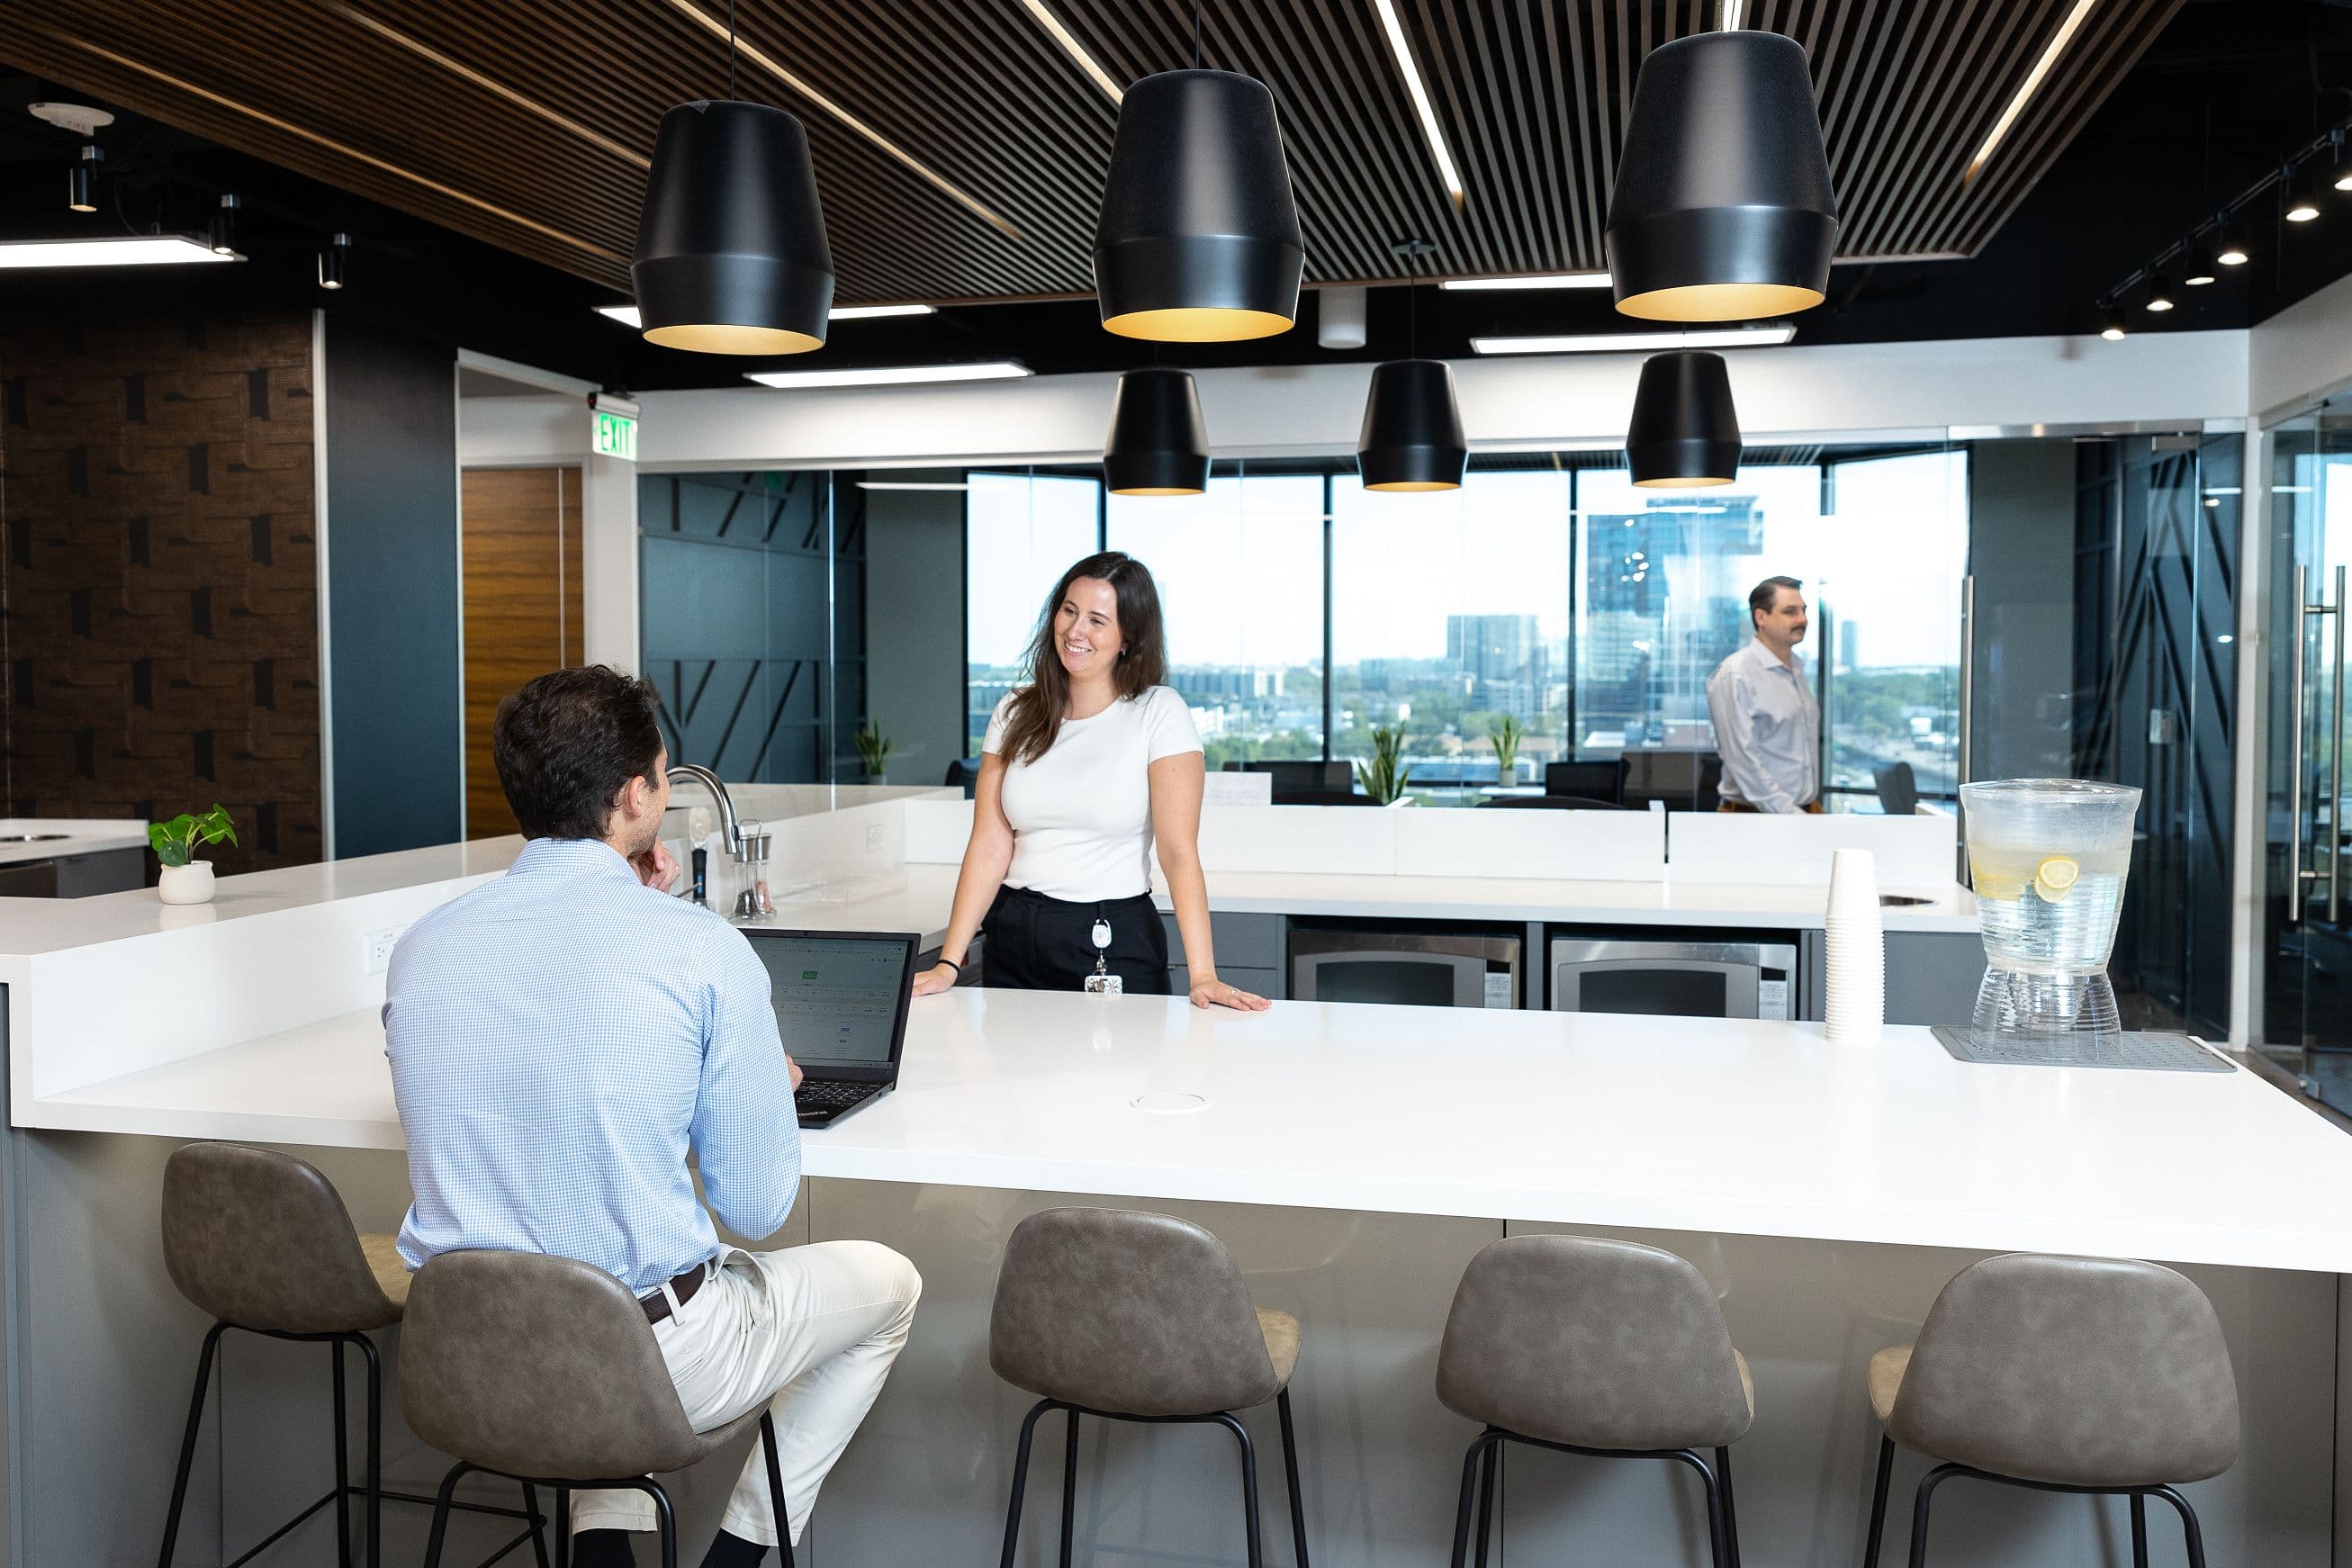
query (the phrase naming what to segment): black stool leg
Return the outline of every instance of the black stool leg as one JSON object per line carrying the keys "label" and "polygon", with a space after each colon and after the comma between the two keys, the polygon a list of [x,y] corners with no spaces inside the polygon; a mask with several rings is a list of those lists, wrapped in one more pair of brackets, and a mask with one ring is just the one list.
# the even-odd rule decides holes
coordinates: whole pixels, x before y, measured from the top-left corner
{"label": "black stool leg", "polygon": [[1871,1513],[1864,1556],[1864,1568],[1877,1568],[1886,1511],[1895,1447],[1891,1438],[1882,1436],[1878,1458]]}
{"label": "black stool leg", "polygon": [[1934,1491],[1938,1485],[1955,1472],[1956,1466],[1939,1465],[1929,1470],[1923,1478],[1916,1493],[1908,1568],[1924,1568],[1928,1528],[1930,1501]]}
{"label": "black stool leg", "polygon": [[2179,1512],[2183,1525],[2186,1552],[2189,1568],[2207,1568],[2200,1527],[2195,1511],[2184,1495],[2168,1484],[2149,1489],[2153,1495],[2163,1498]]}
{"label": "black stool leg", "polygon": [[1035,1425],[1041,1415],[1057,1405],[1054,1400],[1042,1400],[1026,1414],[1020,1432],[1001,1560],[1001,1568],[1013,1568],[1032,1444]]}
{"label": "black stool leg", "polygon": [[1065,1471],[1062,1494],[1058,1563],[1061,1568],[1072,1568],[1074,1554],[1076,1494],[1077,1482],[1080,1412],[1074,1406],[1066,1410]]}
{"label": "black stool leg", "polygon": [[1245,1534],[1245,1561],[1248,1568],[1263,1568],[1260,1514],[1256,1470],[1254,1446],[1245,1428],[1229,1413],[1219,1413],[1214,1418],[1234,1433],[1239,1444],[1242,1464]]}
{"label": "black stool leg", "polygon": [[328,1340],[332,1365],[332,1411],[334,1426],[335,1496],[339,1568],[352,1568],[346,1385],[341,1339]]}
{"label": "black stool leg", "polygon": [[1295,1550],[1295,1568],[1309,1568],[1307,1542],[1293,1415],[1287,1386],[1277,1396]]}
{"label": "black stool leg", "polygon": [[2148,1547],[2145,1495],[2135,1490],[2128,1497],[2133,1568],[2148,1568]]}
{"label": "black stool leg", "polygon": [[220,1336],[230,1325],[216,1321],[203,1341],[195,1380],[180,1452],[159,1562],[162,1568],[171,1568],[214,1357]]}
{"label": "black stool leg", "polygon": [[654,1501],[657,1518],[662,1568],[677,1568],[677,1552],[675,1519],[669,1498],[659,1484],[649,1479],[641,1482],[641,1489],[648,1493]]}
{"label": "black stool leg", "polygon": [[546,1521],[539,1511],[535,1486],[529,1481],[520,1482],[526,1518],[530,1530],[537,1568],[551,1568],[544,1528]]}
{"label": "black stool leg", "polygon": [[1492,1521],[1498,1482],[1498,1464],[1502,1447],[1498,1444],[1488,1448],[1482,1462],[1474,1555],[1475,1568],[1486,1568],[1491,1546]]}
{"label": "black stool leg", "polygon": [[[352,1336],[362,1352],[366,1369],[365,1499],[364,1516],[367,1568],[381,1568],[381,1507],[383,1493],[381,1465],[382,1379],[380,1357],[372,1341],[362,1332]],[[340,1343],[336,1352],[340,1366],[341,1353]]]}
{"label": "black stool leg", "polygon": [[1737,1525],[1734,1490],[1727,1447],[1719,1447],[1714,1449],[1722,1494],[1722,1511],[1725,1534],[1728,1550],[1728,1568],[1741,1568]]}
{"label": "black stool leg", "polygon": [[475,1467],[461,1460],[447,1472],[436,1494],[423,1568],[438,1568],[442,1552],[451,1501],[457,1480]]}
{"label": "black stool leg", "polygon": [[795,1558],[792,1541],[789,1518],[781,1475],[779,1448],[771,1412],[763,1412],[761,1422],[761,1436],[771,1498],[772,1517],[778,1541],[778,1568],[794,1568]]}
{"label": "black stool leg", "polygon": [[1451,1568],[1467,1568],[1474,1495],[1477,1489],[1482,1459],[1503,1437],[1497,1429],[1489,1427],[1472,1441],[1465,1453],[1457,1508],[1457,1515]]}
{"label": "black stool leg", "polygon": [[1727,1532],[1721,1486],[1715,1472],[1695,1449],[1673,1450],[1666,1456],[1688,1464],[1702,1479],[1710,1535],[1710,1557],[1715,1568],[1730,1568]]}
{"label": "black stool leg", "polygon": [[556,1568],[570,1568],[572,1554],[572,1535],[570,1515],[570,1488],[560,1486],[556,1488],[555,1535]]}

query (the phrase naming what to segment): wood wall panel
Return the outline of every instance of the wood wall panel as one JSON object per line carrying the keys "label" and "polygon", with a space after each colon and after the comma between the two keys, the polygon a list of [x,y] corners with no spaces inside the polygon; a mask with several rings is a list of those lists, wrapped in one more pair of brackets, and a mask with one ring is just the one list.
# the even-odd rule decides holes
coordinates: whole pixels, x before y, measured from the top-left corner
{"label": "wood wall panel", "polygon": [[141,319],[62,324],[0,320],[0,509],[8,544],[0,563],[7,658],[0,698],[7,805],[17,816],[161,817],[226,804],[243,841],[210,852],[223,875],[316,860],[321,856],[318,589],[314,526],[312,326],[308,310],[199,320]]}
{"label": "wood wall panel", "polygon": [[499,702],[537,675],[582,660],[581,468],[572,467],[466,470],[462,491],[467,835],[473,839],[519,831],[495,771],[491,730]]}

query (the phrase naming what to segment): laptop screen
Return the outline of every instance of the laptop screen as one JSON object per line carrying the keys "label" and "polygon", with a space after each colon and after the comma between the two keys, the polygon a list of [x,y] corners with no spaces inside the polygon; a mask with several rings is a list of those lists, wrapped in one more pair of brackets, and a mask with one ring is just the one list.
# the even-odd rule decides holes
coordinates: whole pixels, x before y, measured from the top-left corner
{"label": "laptop screen", "polygon": [[793,931],[754,927],[744,931],[770,973],[773,1005],[784,1049],[808,1072],[835,1068],[887,1069],[895,1067],[902,1047],[917,942],[914,936],[885,933]]}

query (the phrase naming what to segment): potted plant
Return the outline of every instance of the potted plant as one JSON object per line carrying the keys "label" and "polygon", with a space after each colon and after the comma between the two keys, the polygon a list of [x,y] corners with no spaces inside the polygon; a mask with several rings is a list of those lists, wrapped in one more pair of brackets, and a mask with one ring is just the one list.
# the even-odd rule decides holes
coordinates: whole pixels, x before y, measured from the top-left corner
{"label": "potted plant", "polygon": [[235,846],[238,843],[232,820],[223,805],[216,802],[208,812],[200,816],[184,813],[170,821],[150,825],[148,836],[162,865],[157,892],[163,903],[184,905],[207,903],[214,898],[215,887],[212,862],[194,859],[195,848],[226,841]]}
{"label": "potted plant", "polygon": [[1517,750],[1525,734],[1524,727],[1515,715],[1504,714],[1496,720],[1490,731],[1490,738],[1496,755],[1498,784],[1507,787],[1517,784]]}
{"label": "potted plant", "polygon": [[1385,806],[1394,805],[1403,797],[1410,769],[1402,760],[1404,734],[1402,725],[1394,727],[1376,726],[1372,732],[1374,755],[1370,761],[1358,760],[1354,765],[1357,780],[1374,802]]}
{"label": "potted plant", "polygon": [[867,784],[877,785],[887,784],[887,763],[894,747],[894,743],[882,735],[876,725],[870,721],[856,731],[854,738],[862,761]]}

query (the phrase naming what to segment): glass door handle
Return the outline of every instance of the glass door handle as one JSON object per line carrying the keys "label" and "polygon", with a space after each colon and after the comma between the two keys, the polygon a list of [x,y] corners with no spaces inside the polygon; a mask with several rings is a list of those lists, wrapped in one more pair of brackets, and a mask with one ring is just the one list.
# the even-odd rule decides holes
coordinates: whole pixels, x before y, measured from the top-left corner
{"label": "glass door handle", "polygon": [[2334,662],[2330,676],[2333,703],[2328,811],[2328,919],[2331,924],[2340,923],[2343,917],[2342,886],[2343,789],[2344,733],[2346,712],[2347,618],[2347,566],[2340,564],[2335,568],[2333,605],[2328,612],[2334,616]]}
{"label": "glass door handle", "polygon": [[2316,877],[2303,865],[2305,766],[2306,620],[2314,611],[2308,601],[2307,568],[2300,563],[2294,567],[2292,642],[2289,704],[2291,734],[2288,812],[2289,842],[2288,896],[2284,922],[2290,928],[2300,922],[2305,879]]}
{"label": "glass door handle", "polygon": [[[2310,602],[2307,567],[2298,564],[2294,571],[2294,616],[2290,698],[2293,735],[2289,792],[2289,895],[2284,922],[2291,927],[2301,921],[2305,884],[2319,882],[2323,874],[2315,866],[2304,864],[2304,836],[2307,760],[2306,746],[2307,698],[2306,622],[2314,616],[2329,616],[2335,620],[2334,700],[2330,739],[2334,751],[2329,770],[2329,848],[2326,876],[2329,892],[2329,921],[2340,921],[2342,907],[2341,846],[2342,756],[2343,752],[2346,567],[2336,570],[2334,604]],[[2311,814],[2315,829],[2317,816],[2316,805]],[[2315,861],[2319,845],[2312,844]]]}

